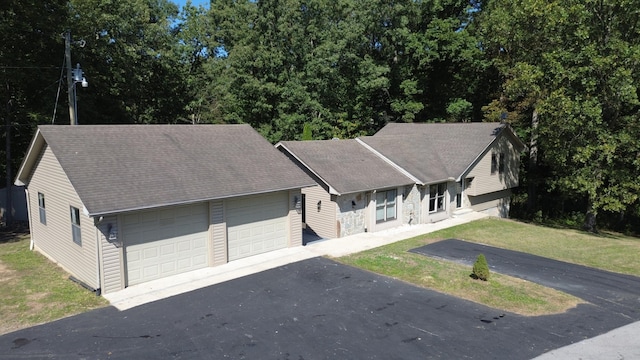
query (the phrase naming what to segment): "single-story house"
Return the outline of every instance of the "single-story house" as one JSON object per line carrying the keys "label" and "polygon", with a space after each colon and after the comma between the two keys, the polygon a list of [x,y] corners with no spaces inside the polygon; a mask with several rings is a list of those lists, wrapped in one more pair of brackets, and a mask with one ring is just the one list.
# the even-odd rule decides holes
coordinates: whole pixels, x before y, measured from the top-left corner
{"label": "single-story house", "polygon": [[100,293],[114,292],[129,286],[278,249],[302,244],[300,200],[302,188],[316,183],[248,125],[85,125],[81,126],[45,125],[38,128],[18,173],[15,183],[26,187],[32,247],[60,265],[83,285]]}
{"label": "single-story house", "polygon": [[[481,211],[495,216],[508,217],[511,189],[518,186],[520,155],[525,147],[508,125],[499,123],[390,123],[374,135],[339,141],[333,140],[316,141],[282,142],[275,146],[315,179],[320,187],[303,189],[303,196],[328,199],[335,202],[335,214],[328,216],[314,209],[314,204],[307,201],[304,208],[303,223],[312,224],[313,229],[331,228],[337,218],[336,232],[317,232],[324,237],[338,237],[354,233],[384,229],[387,218],[382,215],[383,210],[396,211],[389,216],[395,225],[404,224],[429,223],[442,220],[467,211]],[[344,221],[353,210],[340,201],[350,199],[342,192],[334,190],[341,187],[342,175],[359,176],[370,181],[390,178],[403,180],[394,184],[382,182],[373,187],[360,187],[356,193],[367,205],[363,226]],[[387,197],[382,195],[383,190],[396,189],[397,203],[393,209],[386,208]],[[379,165],[381,160],[386,166]]]}
{"label": "single-story house", "polygon": [[303,211],[303,220],[306,230],[324,238],[336,238],[366,231],[375,231],[400,225],[411,221],[411,209],[406,207],[403,201],[406,187],[411,187],[415,182],[353,139],[343,140],[334,140],[321,141],[281,141],[276,146],[294,162],[317,182],[318,186],[302,189]]}

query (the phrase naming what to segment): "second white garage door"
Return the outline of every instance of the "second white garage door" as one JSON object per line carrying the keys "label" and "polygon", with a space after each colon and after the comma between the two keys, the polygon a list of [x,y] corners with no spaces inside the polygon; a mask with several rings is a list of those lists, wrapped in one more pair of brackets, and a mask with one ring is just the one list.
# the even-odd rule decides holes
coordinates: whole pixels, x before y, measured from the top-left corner
{"label": "second white garage door", "polygon": [[250,197],[228,201],[226,208],[228,243],[228,256],[230,261],[278,249],[288,247],[288,192],[281,192],[272,194]]}
{"label": "second white garage door", "polygon": [[122,233],[125,243],[125,248],[128,282],[129,286],[185,272],[202,268],[207,266],[208,236],[208,204],[198,204],[197,205],[179,206],[153,211],[146,211],[124,215],[122,225]]}

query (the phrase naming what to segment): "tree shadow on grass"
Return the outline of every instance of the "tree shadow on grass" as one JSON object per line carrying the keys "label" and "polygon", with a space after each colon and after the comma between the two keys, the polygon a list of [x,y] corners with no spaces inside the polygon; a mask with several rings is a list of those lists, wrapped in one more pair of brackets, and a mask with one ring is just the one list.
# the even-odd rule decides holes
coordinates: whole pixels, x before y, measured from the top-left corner
{"label": "tree shadow on grass", "polygon": [[9,226],[0,226],[0,244],[18,242],[22,240],[26,235],[27,237],[29,233],[29,229],[27,224],[20,223],[16,223]]}

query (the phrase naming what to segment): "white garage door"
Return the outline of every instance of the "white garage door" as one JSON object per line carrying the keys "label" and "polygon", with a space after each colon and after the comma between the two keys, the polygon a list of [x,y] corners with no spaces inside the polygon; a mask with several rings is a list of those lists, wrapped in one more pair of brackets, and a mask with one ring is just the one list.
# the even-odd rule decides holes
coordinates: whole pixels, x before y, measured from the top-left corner
{"label": "white garage door", "polygon": [[233,200],[227,202],[228,252],[229,261],[238,259],[278,249],[288,247],[288,194],[284,192],[272,194]]}
{"label": "white garage door", "polygon": [[160,278],[202,268],[207,266],[208,212],[208,204],[193,205],[167,208],[162,210],[140,212],[124,216],[122,233],[125,246],[128,281],[128,285],[133,285]]}

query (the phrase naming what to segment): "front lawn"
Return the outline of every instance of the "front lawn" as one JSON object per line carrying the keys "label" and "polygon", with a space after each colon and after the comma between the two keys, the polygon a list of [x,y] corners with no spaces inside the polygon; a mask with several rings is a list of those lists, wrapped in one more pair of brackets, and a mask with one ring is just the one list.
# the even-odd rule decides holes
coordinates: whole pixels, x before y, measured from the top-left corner
{"label": "front lawn", "polygon": [[634,261],[636,256],[640,251],[640,239],[613,234],[595,235],[573,230],[548,228],[508,220],[494,219],[485,219],[428,234],[367,251],[336,259],[338,261],[434,290],[503,310],[525,315],[540,315],[563,312],[583,301],[567,294],[520,279],[504,275],[492,273],[488,282],[474,280],[470,277],[471,267],[407,252],[408,250],[443,239],[455,238],[528,253],[617,272],[635,275],[640,274],[640,262]]}
{"label": "front lawn", "polygon": [[18,235],[13,237],[0,241],[0,335],[22,328],[40,324],[108,305],[108,301],[83,288],[68,279],[68,274],[40,254],[29,250],[29,235]]}

